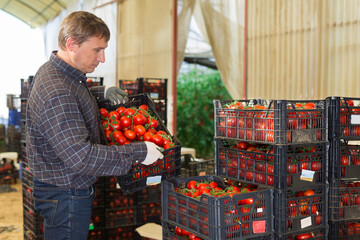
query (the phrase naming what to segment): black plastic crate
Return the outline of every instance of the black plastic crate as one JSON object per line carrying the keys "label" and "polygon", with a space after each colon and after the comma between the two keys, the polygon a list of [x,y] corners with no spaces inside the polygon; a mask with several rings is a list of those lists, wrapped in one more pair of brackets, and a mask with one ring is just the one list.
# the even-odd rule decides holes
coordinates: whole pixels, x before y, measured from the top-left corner
{"label": "black plastic crate", "polygon": [[345,181],[339,180],[334,180],[330,182],[329,189],[329,220],[336,221],[343,220],[356,219],[360,219],[360,182]]}
{"label": "black plastic crate", "polygon": [[350,140],[360,140],[360,98],[342,97],[328,97],[329,103],[329,139],[333,139],[342,138]]}
{"label": "black plastic crate", "polygon": [[161,184],[157,184],[148,187],[141,190],[136,193],[137,197],[137,201],[141,203],[154,203],[161,202]]}
{"label": "black plastic crate", "polygon": [[87,76],[87,79],[86,83],[89,89],[90,88],[94,86],[102,86],[103,84],[103,77],[95,77]]}
{"label": "black plastic crate", "polygon": [[194,159],[191,154],[183,154],[182,157],[181,176],[183,177],[200,176],[211,175],[215,175],[215,159],[206,159],[208,160],[200,159]]}
{"label": "black plastic crate", "polygon": [[[182,233],[181,232],[177,233],[176,230],[177,227],[176,226],[171,224],[166,221],[163,220],[161,223],[162,225],[163,235],[163,239],[166,240],[183,240],[192,239],[194,238],[190,238],[190,234],[197,236],[197,233],[189,229],[185,230],[189,233],[189,237],[188,235],[182,235]],[[249,240],[253,239],[254,240],[270,240],[274,239],[274,238],[273,234],[269,234],[261,237],[251,238]],[[210,238],[199,238],[203,240]]]}
{"label": "black plastic crate", "polygon": [[164,78],[139,78],[140,84],[141,84],[140,87],[142,93],[149,93],[151,98],[154,99],[166,99],[167,97],[167,83],[168,79]]}
{"label": "black plastic crate", "polygon": [[34,76],[29,76],[28,79],[22,79],[20,80],[21,84],[21,91],[20,98],[23,99],[27,99],[31,83],[32,83],[33,79]]}
{"label": "black plastic crate", "polygon": [[347,180],[360,180],[360,145],[354,144],[353,142],[343,139],[338,138],[330,140],[329,159],[329,180],[334,179],[334,180],[338,179]]}
{"label": "black plastic crate", "polygon": [[24,185],[29,188],[32,189],[33,187],[33,177],[32,173],[31,173],[29,168],[25,162],[23,162],[22,165],[22,181],[23,185]]}
{"label": "black plastic crate", "polygon": [[119,80],[119,86],[120,88],[125,90],[130,95],[144,93],[148,93],[151,98],[155,100],[158,100],[163,99],[163,100],[167,99],[167,81],[169,81],[165,78],[144,78],[140,77],[142,78],[138,78],[135,80]]}
{"label": "black plastic crate", "polygon": [[28,208],[27,206],[23,206],[23,217],[24,233],[25,231],[25,227],[29,235],[31,235],[31,234],[36,237],[38,236],[42,236],[44,234],[43,217],[40,215],[41,214],[33,209]]}
{"label": "black plastic crate", "polygon": [[130,207],[114,208],[109,208],[105,209],[106,228],[122,227],[137,224],[137,211],[136,213],[137,207],[135,206],[128,206]]}
{"label": "black plastic crate", "polygon": [[[172,141],[176,145],[163,151],[164,158],[156,163],[151,165],[147,166],[140,164],[134,164],[133,168],[127,174],[120,176],[116,176],[117,181],[124,194],[139,191],[147,186],[147,181],[149,177],[160,176],[162,180],[171,178],[176,177],[180,175],[181,161],[181,143],[176,136],[172,136]],[[134,107],[138,107],[144,104],[148,106],[148,110],[152,116],[159,120],[161,120],[157,113],[154,109],[154,105],[153,101],[148,94],[129,95],[129,100],[127,103],[119,105],[112,106],[109,101],[100,101],[98,104],[99,108],[104,108],[110,111],[116,110],[118,107],[122,106],[127,108]],[[158,126],[156,129],[157,131],[161,130],[165,132],[167,135],[171,136],[171,134],[162,121],[158,121]]]}
{"label": "black plastic crate", "polygon": [[135,207],[137,203],[136,193],[132,192],[125,195],[121,189],[106,189],[105,192],[105,208],[109,209],[127,207]]}
{"label": "black plastic crate", "polygon": [[24,238],[22,239],[27,240],[44,240],[44,234],[41,234],[35,235],[33,231],[28,227],[24,225],[23,229],[24,233]]}
{"label": "black plastic crate", "polygon": [[92,210],[91,215],[90,224],[92,228],[96,229],[103,228],[105,226],[106,220],[105,212],[104,208],[94,207]]}
{"label": "black plastic crate", "polygon": [[130,240],[136,240],[138,239],[135,231],[138,226],[136,225],[129,225],[131,226],[121,227],[111,228],[107,228],[107,236],[106,240],[125,240],[123,239]]}
{"label": "black plastic crate", "polygon": [[321,100],[308,101],[300,100],[270,100],[268,104],[266,100],[214,100],[215,128],[215,137],[221,137],[276,144],[311,143],[315,143],[328,140],[327,132],[328,128],[327,121],[327,100]]}
{"label": "black plastic crate", "polygon": [[28,186],[27,187],[24,183],[22,186],[23,205],[24,206],[25,206],[29,209],[34,211],[34,200],[32,195],[33,191],[33,189]]}
{"label": "black plastic crate", "polygon": [[328,238],[328,227],[320,227],[322,228],[316,227],[318,228],[312,228],[294,233],[284,234],[277,234],[275,235],[275,239],[280,240],[291,240],[308,239],[327,240]]}
{"label": "black plastic crate", "polygon": [[138,94],[141,93],[140,83],[139,79],[132,80],[128,80],[122,79],[123,80],[119,80],[119,87],[124,90],[130,95]]}
{"label": "black plastic crate", "polygon": [[312,187],[321,184],[327,184],[328,154],[328,143],[324,142],[311,144],[301,144],[275,145],[255,143],[251,143],[231,139],[215,138],[215,151],[216,175],[224,176],[230,178],[260,184],[266,185],[280,189],[286,189],[304,187]]}
{"label": "black plastic crate", "polygon": [[[223,178],[216,176],[199,176],[195,177],[170,179],[162,182],[162,219],[173,225],[196,232],[199,237],[205,239],[248,239],[256,237],[261,237],[272,233],[273,229],[273,198],[272,189],[264,188],[260,188],[256,191],[249,192],[238,194],[234,194],[232,197],[228,196],[213,196],[206,194],[202,194],[198,199],[188,196],[176,191],[175,189],[184,187],[189,181],[194,180],[198,182],[207,181],[214,181],[223,189],[225,189]],[[248,204],[244,204],[246,200]]]}
{"label": "black plastic crate", "polygon": [[328,185],[321,185],[310,189],[306,188],[294,190],[274,190],[274,214],[275,218],[274,225],[275,232],[278,234],[286,234],[318,227],[327,227],[328,213],[327,191]]}
{"label": "black plastic crate", "polygon": [[107,234],[107,229],[102,227],[94,227],[90,225],[90,226],[87,240],[106,240],[108,239]]}
{"label": "black plastic crate", "polygon": [[330,221],[329,224],[329,240],[356,240],[360,239],[360,220],[350,220],[348,221]]}
{"label": "black plastic crate", "polygon": [[138,202],[137,207],[137,224],[144,224],[150,222],[161,224],[161,217],[162,216],[161,211],[161,201],[156,201],[158,202],[153,201],[155,202]]}

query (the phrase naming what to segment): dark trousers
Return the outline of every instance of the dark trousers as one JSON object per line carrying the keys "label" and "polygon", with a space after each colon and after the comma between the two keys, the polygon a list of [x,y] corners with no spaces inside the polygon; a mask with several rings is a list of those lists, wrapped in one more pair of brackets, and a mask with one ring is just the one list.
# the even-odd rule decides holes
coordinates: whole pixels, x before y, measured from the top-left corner
{"label": "dark trousers", "polygon": [[44,222],[45,240],[86,240],[88,235],[90,221],[92,209],[92,204],[95,197],[95,189],[93,185],[88,189],[83,190],[62,188],[52,185],[40,182],[34,178],[34,184],[33,193],[35,210],[40,212],[40,213],[44,218]]}

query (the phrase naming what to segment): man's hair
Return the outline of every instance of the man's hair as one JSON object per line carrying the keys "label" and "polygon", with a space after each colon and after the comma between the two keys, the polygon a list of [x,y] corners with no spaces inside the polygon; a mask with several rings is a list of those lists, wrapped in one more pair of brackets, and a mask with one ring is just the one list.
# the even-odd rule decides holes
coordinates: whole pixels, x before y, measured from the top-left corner
{"label": "man's hair", "polygon": [[66,48],[66,42],[69,37],[73,38],[77,44],[80,44],[92,37],[96,37],[103,38],[108,42],[110,38],[110,31],[106,24],[104,23],[102,19],[98,17],[91,13],[84,11],[76,11],[68,15],[63,21],[60,27],[58,38],[58,44],[60,49],[65,50]]}

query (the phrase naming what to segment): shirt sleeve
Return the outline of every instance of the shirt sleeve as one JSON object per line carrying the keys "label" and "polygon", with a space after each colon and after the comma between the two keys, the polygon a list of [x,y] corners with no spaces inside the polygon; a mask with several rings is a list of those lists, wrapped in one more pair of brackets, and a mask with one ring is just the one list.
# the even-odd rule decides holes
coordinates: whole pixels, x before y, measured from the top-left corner
{"label": "shirt sleeve", "polygon": [[52,149],[48,151],[54,151],[56,156],[75,172],[81,175],[92,175],[96,176],[119,175],[125,174],[131,169],[131,165],[137,161],[141,162],[146,158],[147,150],[145,143],[141,142],[128,144],[121,146],[109,146],[98,144],[90,144],[90,133],[86,127],[85,122],[74,97],[68,94],[58,94],[50,98],[45,104],[40,117],[42,123],[40,128],[45,139],[47,139]]}

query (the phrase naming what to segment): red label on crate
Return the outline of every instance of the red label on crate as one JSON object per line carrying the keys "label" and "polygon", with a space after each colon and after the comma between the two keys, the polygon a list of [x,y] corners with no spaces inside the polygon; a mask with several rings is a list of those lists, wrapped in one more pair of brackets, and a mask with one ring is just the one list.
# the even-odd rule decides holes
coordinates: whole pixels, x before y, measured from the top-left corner
{"label": "red label on crate", "polygon": [[254,221],[253,224],[253,233],[264,233],[266,230],[266,221],[264,220],[260,220],[262,221]]}

